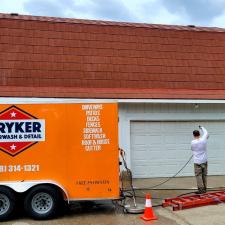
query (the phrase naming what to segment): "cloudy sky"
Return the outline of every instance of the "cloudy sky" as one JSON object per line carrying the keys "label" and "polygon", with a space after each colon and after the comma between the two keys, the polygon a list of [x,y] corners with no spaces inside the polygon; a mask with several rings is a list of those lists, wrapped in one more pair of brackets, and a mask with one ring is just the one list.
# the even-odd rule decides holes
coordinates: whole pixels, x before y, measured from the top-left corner
{"label": "cloudy sky", "polygon": [[90,19],[118,21],[151,23],[166,24],[188,25],[207,26],[225,27],[225,0],[0,0],[0,12],[5,13],[16,13],[23,14],[47,16]]}

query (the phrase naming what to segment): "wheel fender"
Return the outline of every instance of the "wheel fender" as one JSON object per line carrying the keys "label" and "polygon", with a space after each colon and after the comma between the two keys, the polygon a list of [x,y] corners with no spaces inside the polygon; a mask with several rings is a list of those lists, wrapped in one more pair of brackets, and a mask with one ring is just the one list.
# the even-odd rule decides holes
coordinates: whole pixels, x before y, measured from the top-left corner
{"label": "wheel fender", "polygon": [[48,180],[42,180],[38,181],[27,181],[9,182],[0,182],[0,186],[6,186],[12,189],[16,192],[21,193],[25,192],[31,188],[38,185],[43,184],[51,184],[58,187],[62,192],[64,196],[65,197],[63,198],[69,202],[69,198],[68,193],[64,187],[60,184],[54,181]]}

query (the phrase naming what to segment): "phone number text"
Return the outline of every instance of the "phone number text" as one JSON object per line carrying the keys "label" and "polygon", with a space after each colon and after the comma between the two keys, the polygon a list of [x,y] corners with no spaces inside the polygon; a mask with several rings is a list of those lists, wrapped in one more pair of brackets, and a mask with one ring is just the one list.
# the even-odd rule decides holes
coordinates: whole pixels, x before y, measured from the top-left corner
{"label": "phone number text", "polygon": [[40,166],[38,165],[0,165],[0,173],[9,172],[36,172],[40,171]]}

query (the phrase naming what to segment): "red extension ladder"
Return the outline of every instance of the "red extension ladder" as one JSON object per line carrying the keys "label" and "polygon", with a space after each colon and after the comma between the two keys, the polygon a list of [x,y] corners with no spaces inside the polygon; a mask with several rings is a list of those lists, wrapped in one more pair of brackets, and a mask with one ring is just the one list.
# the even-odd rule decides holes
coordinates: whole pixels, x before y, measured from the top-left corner
{"label": "red extension ladder", "polygon": [[202,194],[197,194],[185,196],[178,197],[165,199],[163,202],[162,206],[165,207],[172,206],[174,212],[175,211],[190,208],[208,205],[211,205],[223,203],[225,202],[225,191],[218,191],[216,192],[210,192]]}

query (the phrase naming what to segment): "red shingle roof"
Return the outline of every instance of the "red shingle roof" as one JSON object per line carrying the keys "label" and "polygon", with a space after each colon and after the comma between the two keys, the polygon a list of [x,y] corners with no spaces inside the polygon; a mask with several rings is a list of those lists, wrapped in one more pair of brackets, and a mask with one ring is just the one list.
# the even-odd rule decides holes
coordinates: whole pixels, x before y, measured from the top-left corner
{"label": "red shingle roof", "polygon": [[27,16],[14,16],[7,14],[0,14],[0,96],[20,96],[53,97],[106,98],[142,98],[225,99],[225,29],[201,27],[159,25],[85,20]]}

